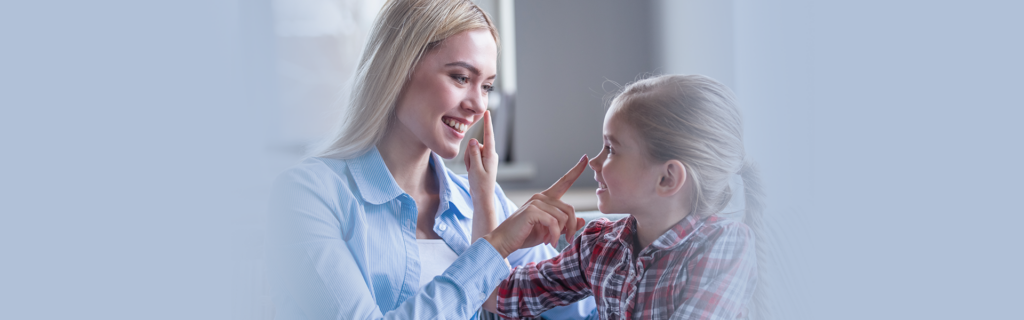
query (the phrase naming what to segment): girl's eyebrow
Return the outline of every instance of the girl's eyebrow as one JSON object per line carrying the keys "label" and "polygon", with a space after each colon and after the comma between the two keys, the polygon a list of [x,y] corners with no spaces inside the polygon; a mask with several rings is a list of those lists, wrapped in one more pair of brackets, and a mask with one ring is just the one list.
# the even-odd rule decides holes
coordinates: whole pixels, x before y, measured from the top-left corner
{"label": "girl's eyebrow", "polygon": [[[455,61],[457,62],[453,62],[446,64],[445,63],[445,67],[457,66],[460,67],[467,69],[472,73],[477,76],[481,76],[481,72],[477,68],[470,64],[466,62],[462,61]],[[496,75],[492,75],[488,78],[488,80],[493,79],[497,76]]]}
{"label": "girl's eyebrow", "polygon": [[610,141],[612,143],[610,144],[614,144],[618,145],[619,144],[617,140],[616,140],[614,136],[610,135],[604,135],[605,139]]}

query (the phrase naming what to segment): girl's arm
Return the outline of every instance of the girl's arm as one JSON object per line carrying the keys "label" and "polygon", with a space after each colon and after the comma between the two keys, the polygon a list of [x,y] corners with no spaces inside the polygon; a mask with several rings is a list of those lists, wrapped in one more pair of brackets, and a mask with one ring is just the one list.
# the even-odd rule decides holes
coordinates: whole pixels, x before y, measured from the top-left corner
{"label": "girl's arm", "polygon": [[[587,228],[581,236],[577,237],[558,255],[550,259],[538,262],[532,262],[516,267],[508,277],[495,290],[484,305],[485,310],[510,318],[530,318],[539,316],[544,312],[555,307],[564,306],[586,298],[592,295],[591,286],[588,278],[589,272],[589,253],[593,248],[592,240],[598,238],[584,236],[601,228]],[[582,228],[582,219],[578,223]]]}

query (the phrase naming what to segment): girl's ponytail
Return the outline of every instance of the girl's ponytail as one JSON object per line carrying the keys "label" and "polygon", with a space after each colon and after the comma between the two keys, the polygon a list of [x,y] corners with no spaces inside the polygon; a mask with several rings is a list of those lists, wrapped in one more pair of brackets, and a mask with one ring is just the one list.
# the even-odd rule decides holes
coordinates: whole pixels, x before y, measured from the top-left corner
{"label": "girl's ponytail", "polygon": [[768,234],[768,229],[766,228],[763,214],[765,206],[765,195],[759,171],[755,164],[745,158],[743,164],[738,174],[743,178],[745,199],[745,212],[743,222],[753,231],[755,238],[755,248],[757,263],[758,284],[752,297],[748,319],[771,319],[771,303],[769,302],[767,274],[769,248],[773,246],[772,238]]}

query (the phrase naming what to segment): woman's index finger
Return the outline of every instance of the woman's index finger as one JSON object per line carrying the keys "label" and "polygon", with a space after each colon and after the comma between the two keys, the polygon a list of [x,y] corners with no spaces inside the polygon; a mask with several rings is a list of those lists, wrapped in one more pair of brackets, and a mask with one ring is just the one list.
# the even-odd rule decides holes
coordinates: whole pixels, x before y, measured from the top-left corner
{"label": "woman's index finger", "polygon": [[549,197],[556,199],[560,199],[564,194],[581,175],[585,169],[588,158],[585,154],[577,164],[550,187],[546,190],[542,191],[541,193]]}
{"label": "woman's index finger", "polygon": [[489,110],[484,113],[483,117],[484,125],[484,134],[483,138],[485,142],[484,146],[489,154],[495,152],[495,146],[492,120],[490,114]]}

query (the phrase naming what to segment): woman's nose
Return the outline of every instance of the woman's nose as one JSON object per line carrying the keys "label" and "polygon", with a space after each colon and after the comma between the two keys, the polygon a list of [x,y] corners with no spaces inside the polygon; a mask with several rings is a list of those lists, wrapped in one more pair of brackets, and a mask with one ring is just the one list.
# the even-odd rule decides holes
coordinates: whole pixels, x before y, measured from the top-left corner
{"label": "woman's nose", "polygon": [[488,96],[486,92],[481,89],[471,91],[464,101],[464,108],[470,111],[474,114],[481,114],[487,110],[488,102]]}

